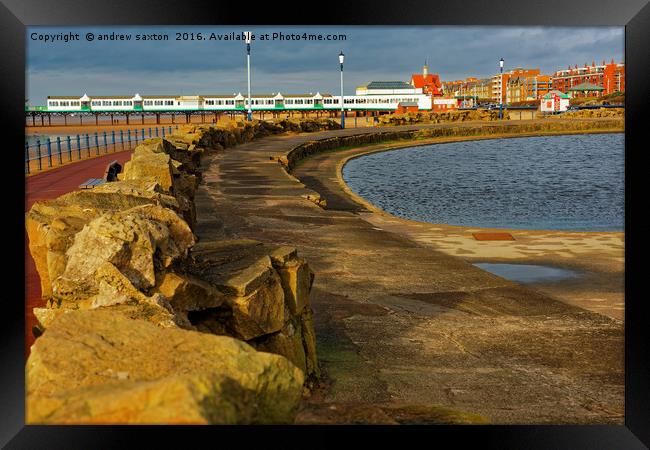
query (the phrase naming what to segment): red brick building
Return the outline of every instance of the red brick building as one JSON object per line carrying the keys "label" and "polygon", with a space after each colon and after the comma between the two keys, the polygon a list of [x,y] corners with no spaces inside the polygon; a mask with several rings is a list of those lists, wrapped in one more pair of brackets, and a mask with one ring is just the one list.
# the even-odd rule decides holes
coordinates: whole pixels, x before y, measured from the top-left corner
{"label": "red brick building", "polygon": [[411,112],[416,113],[419,111],[418,103],[416,102],[400,102],[397,107],[394,113],[401,114],[407,113]]}
{"label": "red brick building", "polygon": [[615,63],[613,59],[608,65],[604,60],[598,67],[593,60],[591,66],[586,64],[582,67],[575,66],[562,70],[556,72],[553,77],[553,88],[567,94],[570,89],[584,83],[588,83],[603,88],[602,95],[606,95],[615,92],[625,92],[625,67],[624,63]]}

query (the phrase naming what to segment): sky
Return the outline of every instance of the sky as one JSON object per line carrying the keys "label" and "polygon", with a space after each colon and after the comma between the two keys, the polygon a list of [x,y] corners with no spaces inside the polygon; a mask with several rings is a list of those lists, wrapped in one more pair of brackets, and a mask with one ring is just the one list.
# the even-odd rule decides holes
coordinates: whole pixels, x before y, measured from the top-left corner
{"label": "sky", "polygon": [[[504,71],[517,67],[538,68],[546,74],[578,64],[615,60],[622,63],[624,56],[624,27],[600,27],[404,26],[338,26],[334,27],[292,26],[252,27],[244,26],[153,26],[131,27],[113,26],[109,27],[27,27],[27,96],[29,105],[44,105],[48,95],[118,95],[139,93],[143,95],[171,94],[182,95],[247,93],[245,41],[228,39],[230,33],[253,32],[254,38],[251,47],[251,81],[253,93],[340,93],[339,51],[344,51],[344,90],[346,95],[353,94],[356,87],[371,81],[409,81],[412,73],[420,73],[424,60],[428,58],[430,72],[439,74],[443,82],[472,76],[482,78],[498,73],[498,60],[504,58]],[[289,39],[285,37],[304,33],[324,36],[322,41]],[[130,41],[99,40],[100,36],[113,33],[132,36]],[[135,40],[137,35],[168,35],[169,40]],[[79,39],[66,42],[60,38],[78,33]],[[326,40],[326,35],[345,35],[345,39]],[[93,33],[93,40],[87,40],[87,33]],[[201,33],[203,40],[198,40],[197,33]]]}

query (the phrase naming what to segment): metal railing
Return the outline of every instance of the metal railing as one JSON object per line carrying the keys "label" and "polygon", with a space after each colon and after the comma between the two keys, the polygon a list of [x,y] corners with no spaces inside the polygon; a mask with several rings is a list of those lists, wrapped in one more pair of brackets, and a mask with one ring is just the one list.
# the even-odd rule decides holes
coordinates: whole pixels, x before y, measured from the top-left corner
{"label": "metal railing", "polygon": [[28,174],[75,161],[79,161],[103,154],[113,153],[133,149],[141,142],[149,138],[159,137],[163,138],[172,133],[174,129],[178,129],[178,124],[174,128],[170,126],[122,130],[115,130],[74,135],[72,136],[58,137],[54,140],[48,137],[42,141],[38,138],[34,144],[25,143],[25,173]]}

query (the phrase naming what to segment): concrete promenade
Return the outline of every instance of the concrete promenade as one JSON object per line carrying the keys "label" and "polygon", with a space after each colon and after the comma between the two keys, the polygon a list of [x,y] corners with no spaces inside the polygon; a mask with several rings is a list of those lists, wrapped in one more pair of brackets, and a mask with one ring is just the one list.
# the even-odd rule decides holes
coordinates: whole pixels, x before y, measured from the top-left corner
{"label": "concrete promenade", "polygon": [[[125,151],[105,155],[98,157],[81,161],[25,178],[25,211],[29,211],[35,201],[51,199],[72,191],[77,190],[79,185],[90,178],[101,178],[108,163],[116,159],[122,165],[129,159],[132,151]],[[25,315],[26,319],[25,334],[25,355],[27,356],[34,339],[31,329],[37,323],[31,308],[43,306],[39,278],[32,258],[28,248],[27,234],[25,232]]]}
{"label": "concrete promenade", "polygon": [[[568,423],[622,424],[624,411],[624,364],[623,327],[621,321],[566,303],[481,270],[462,259],[364,220],[367,209],[349,199],[330,167],[304,162],[295,173],[327,199],[329,207],[324,210],[306,198],[313,191],[287,173],[276,160],[302,142],[339,135],[353,135],[360,130],[349,129],[301,135],[266,138],[206,156],[203,182],[196,197],[199,237],[249,238],[297,247],[316,273],[312,295],[319,357],[327,376],[323,389],[314,392],[299,414],[299,423],[337,423],[482,422],[517,424]],[[465,126],[459,123],[432,126]]]}

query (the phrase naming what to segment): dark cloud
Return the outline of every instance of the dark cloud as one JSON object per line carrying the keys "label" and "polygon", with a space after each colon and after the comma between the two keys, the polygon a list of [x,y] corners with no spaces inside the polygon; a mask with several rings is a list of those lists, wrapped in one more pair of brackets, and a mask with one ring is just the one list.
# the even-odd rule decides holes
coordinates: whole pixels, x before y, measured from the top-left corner
{"label": "dark cloud", "polygon": [[[407,27],[403,26],[387,27],[276,27],[29,27],[27,33],[27,87],[31,104],[43,104],[47,95],[80,95],[84,92],[112,94],[127,93],[172,93],[243,92],[246,88],[244,44],[240,41],[175,41],[175,32],[226,34],[250,29],[257,35],[276,32],[287,34],[346,34],[346,41],[254,41],[253,46],[253,83],[257,92],[339,92],[338,54],[341,49],[346,53],[345,73],[346,92],[351,93],[357,85],[373,80],[408,80],[411,73],[419,71],[425,58],[429,59],[430,70],[447,80],[470,76],[487,77],[497,72],[499,58],[505,58],[506,67],[537,67],[547,74],[574,64],[613,59],[621,62],[624,52],[624,31],[622,27],[563,28],[559,27]],[[170,41],[85,41],[86,32],[97,34],[116,33],[131,34],[168,33]],[[54,34],[68,32],[79,33],[82,41],[50,44],[31,40],[31,33]]]}

